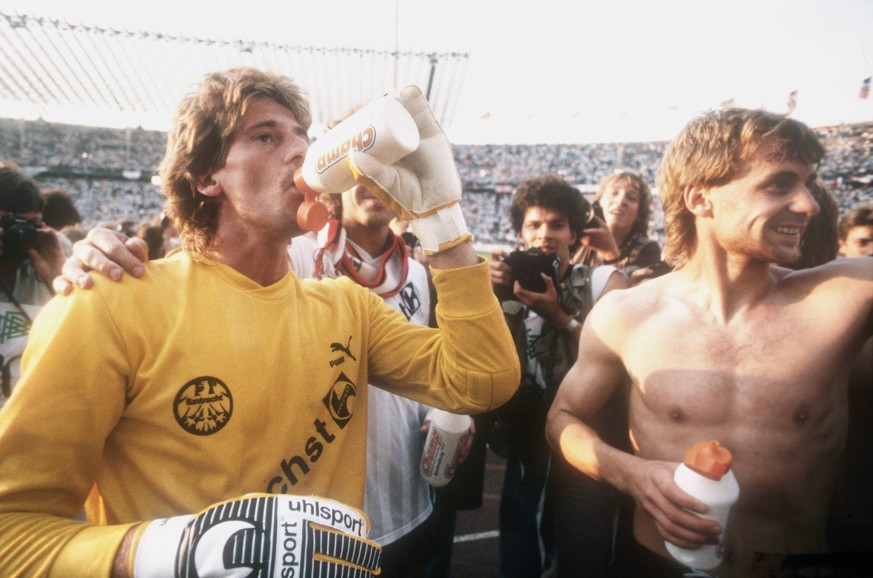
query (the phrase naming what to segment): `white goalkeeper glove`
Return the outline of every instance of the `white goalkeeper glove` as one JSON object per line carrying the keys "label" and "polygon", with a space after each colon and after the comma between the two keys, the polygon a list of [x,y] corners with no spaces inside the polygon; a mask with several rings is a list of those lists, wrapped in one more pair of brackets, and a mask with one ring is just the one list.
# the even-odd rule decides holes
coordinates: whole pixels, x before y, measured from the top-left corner
{"label": "white goalkeeper glove", "polygon": [[329,499],[280,495],[253,494],[214,505],[197,514],[152,521],[141,533],[134,554],[134,578],[233,578],[247,576],[262,578],[329,576],[348,578],[369,578],[378,574],[381,549],[376,543],[365,539],[369,529],[369,523],[365,515],[357,509]]}
{"label": "white goalkeeper glove", "polygon": [[372,156],[356,151],[349,152],[349,163],[357,181],[395,210],[399,218],[410,221],[410,226],[427,253],[434,253],[457,245],[471,238],[460,208],[461,181],[454,162],[451,146],[447,137],[436,120],[425,97],[417,86],[409,85],[400,90],[398,98],[417,124],[420,136],[420,144],[417,150],[391,165],[387,165]]}

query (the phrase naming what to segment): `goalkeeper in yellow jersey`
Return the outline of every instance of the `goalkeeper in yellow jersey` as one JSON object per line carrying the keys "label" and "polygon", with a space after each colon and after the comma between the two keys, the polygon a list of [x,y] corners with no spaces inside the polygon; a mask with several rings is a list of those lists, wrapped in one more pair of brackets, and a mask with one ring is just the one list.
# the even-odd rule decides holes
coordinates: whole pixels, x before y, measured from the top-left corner
{"label": "goalkeeper in yellow jersey", "polygon": [[[391,167],[351,154],[356,178],[406,218],[418,221],[420,238],[427,239],[438,297],[438,330],[411,324],[376,295],[348,280],[301,281],[290,272],[286,245],[303,231],[294,218],[304,198],[292,179],[307,152],[310,112],[301,91],[287,78],[251,69],[235,69],[211,74],[180,104],[161,168],[161,186],[185,249],[172,257],[147,264],[142,281],[83,278],[92,289],[53,299],[36,320],[23,361],[22,379],[0,416],[0,576],[306,576],[317,574],[367,577],[378,572],[378,546],[367,540],[367,520],[359,511],[364,495],[368,383],[436,407],[467,414],[492,409],[510,398],[519,380],[517,356],[491,288],[487,264],[476,256],[459,209],[460,185],[448,142],[419,90],[408,86],[397,95],[417,123],[422,140],[418,150]],[[72,519],[85,504],[88,522]]]}

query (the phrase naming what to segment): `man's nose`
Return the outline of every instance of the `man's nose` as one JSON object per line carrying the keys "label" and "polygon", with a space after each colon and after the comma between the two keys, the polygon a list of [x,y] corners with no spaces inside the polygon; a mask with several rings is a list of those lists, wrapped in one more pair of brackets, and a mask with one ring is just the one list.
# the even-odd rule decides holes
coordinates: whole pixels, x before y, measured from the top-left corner
{"label": "man's nose", "polygon": [[799,187],[792,204],[792,210],[798,213],[805,214],[812,217],[818,214],[821,209],[819,204],[808,187],[806,185]]}
{"label": "man's nose", "polygon": [[287,143],[284,158],[284,162],[288,164],[297,163],[298,167],[302,165],[309,147],[309,139],[303,136],[295,134],[294,136],[286,141]]}

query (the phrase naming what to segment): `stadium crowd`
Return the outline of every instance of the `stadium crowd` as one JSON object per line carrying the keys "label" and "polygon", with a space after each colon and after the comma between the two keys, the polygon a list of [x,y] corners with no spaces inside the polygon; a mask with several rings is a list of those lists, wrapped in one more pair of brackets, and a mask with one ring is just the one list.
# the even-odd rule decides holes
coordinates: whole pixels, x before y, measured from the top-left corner
{"label": "stadium crowd", "polygon": [[[140,129],[106,129],[0,118],[0,159],[12,160],[35,177],[46,188],[59,188],[72,193],[83,217],[82,228],[125,220],[148,222],[161,213],[163,198],[151,179],[163,154],[166,138],[165,133]],[[587,194],[593,193],[600,181],[617,169],[631,168],[652,185],[667,142],[630,143],[506,145],[454,145],[454,156],[466,190],[461,203],[475,237],[480,244],[512,244],[516,240],[507,216],[512,188],[530,176],[546,173],[557,174]],[[873,123],[825,127],[815,130],[828,152],[819,171],[823,180],[834,192],[842,213],[856,204],[873,201],[873,128]],[[658,198],[655,194],[650,235],[660,241],[664,239],[663,220]]]}

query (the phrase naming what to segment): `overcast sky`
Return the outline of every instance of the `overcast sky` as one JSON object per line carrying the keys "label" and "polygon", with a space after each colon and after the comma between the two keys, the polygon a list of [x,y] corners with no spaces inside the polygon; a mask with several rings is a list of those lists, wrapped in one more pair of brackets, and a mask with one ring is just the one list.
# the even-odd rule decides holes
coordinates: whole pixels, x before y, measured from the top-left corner
{"label": "overcast sky", "polygon": [[0,0],[3,10],[51,16],[70,21],[191,36],[271,41],[279,43],[385,49],[470,52],[470,59],[453,125],[446,128],[454,142],[577,142],[669,139],[695,114],[733,98],[736,105],[786,112],[789,93],[798,90],[795,117],[815,126],[841,122],[873,121],[873,96],[866,100],[857,98],[863,78],[873,76],[873,0],[525,0],[406,0],[216,1],[153,0],[134,2],[83,0]]}

